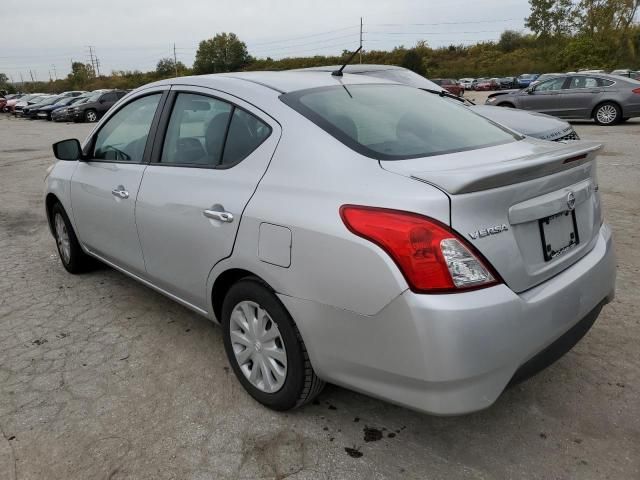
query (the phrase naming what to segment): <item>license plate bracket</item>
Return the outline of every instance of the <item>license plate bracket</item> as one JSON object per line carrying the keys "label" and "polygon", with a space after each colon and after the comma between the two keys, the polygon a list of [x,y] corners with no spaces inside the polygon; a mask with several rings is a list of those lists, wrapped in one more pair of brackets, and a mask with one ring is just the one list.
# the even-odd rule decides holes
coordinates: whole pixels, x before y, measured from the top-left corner
{"label": "license plate bracket", "polygon": [[575,210],[571,210],[558,213],[538,220],[541,238],[544,260],[548,262],[569,251],[579,244],[580,240],[579,237]]}

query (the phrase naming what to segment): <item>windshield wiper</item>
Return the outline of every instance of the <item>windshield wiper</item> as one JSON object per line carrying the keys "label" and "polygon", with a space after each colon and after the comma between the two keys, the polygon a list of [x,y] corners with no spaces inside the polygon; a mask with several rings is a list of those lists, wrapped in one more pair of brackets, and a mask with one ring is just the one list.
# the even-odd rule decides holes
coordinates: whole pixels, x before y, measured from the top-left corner
{"label": "windshield wiper", "polygon": [[463,103],[466,101],[472,104],[472,106],[476,104],[469,100],[452,94],[443,89],[439,91],[437,90],[425,88],[421,88],[421,90],[426,91],[430,93],[439,95],[441,97],[445,97],[454,99]]}

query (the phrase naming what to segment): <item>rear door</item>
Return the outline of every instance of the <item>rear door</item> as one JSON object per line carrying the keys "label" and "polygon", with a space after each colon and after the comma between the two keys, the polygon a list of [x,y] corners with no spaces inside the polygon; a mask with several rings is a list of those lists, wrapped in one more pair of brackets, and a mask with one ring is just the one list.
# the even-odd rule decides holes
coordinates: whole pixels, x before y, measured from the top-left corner
{"label": "rear door", "polygon": [[136,220],[143,250],[148,278],[155,284],[194,306],[205,310],[207,305],[206,280],[211,269],[217,262],[231,254],[243,211],[267,168],[280,136],[280,126],[262,111],[229,95],[203,88],[191,87],[173,87],[161,124],[160,134],[156,138],[152,162],[144,173],[136,205]]}
{"label": "rear door", "polygon": [[570,118],[591,118],[591,113],[593,109],[598,102],[603,93],[604,81],[596,77],[584,76],[572,76],[564,87],[560,96],[561,104],[563,109],[561,113],[563,117]]}
{"label": "rear door", "polygon": [[151,142],[150,133],[159,119],[159,106],[163,98],[163,87],[141,93],[123,105],[101,125],[85,146],[85,154],[89,159],[79,162],[71,181],[71,198],[72,210],[80,239],[87,248],[101,257],[135,274],[143,275],[145,270],[135,222],[135,200],[141,180],[149,158]]}

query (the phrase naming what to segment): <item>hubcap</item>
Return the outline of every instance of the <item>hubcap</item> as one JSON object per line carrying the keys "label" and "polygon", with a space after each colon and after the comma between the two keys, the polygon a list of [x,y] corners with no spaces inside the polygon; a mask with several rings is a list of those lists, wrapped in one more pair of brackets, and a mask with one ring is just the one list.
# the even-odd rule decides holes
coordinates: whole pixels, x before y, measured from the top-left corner
{"label": "hubcap", "polygon": [[62,214],[57,213],[54,220],[55,229],[56,235],[56,239],[58,250],[64,262],[67,263],[70,261],[70,245],[69,236],[66,227],[66,225],[61,215]]}
{"label": "hubcap", "polygon": [[604,105],[598,109],[597,115],[597,119],[602,123],[611,123],[616,119],[617,115],[617,111],[614,106],[610,105]]}
{"label": "hubcap", "polygon": [[96,118],[96,114],[93,112],[88,112],[87,115],[88,120],[92,122],[95,121]]}
{"label": "hubcap", "polygon": [[230,321],[230,335],[231,343],[236,360],[242,372],[253,386],[266,393],[274,393],[281,389],[286,378],[287,370],[287,359],[285,346],[277,325],[259,304],[249,301],[242,301],[236,305],[231,314]]}

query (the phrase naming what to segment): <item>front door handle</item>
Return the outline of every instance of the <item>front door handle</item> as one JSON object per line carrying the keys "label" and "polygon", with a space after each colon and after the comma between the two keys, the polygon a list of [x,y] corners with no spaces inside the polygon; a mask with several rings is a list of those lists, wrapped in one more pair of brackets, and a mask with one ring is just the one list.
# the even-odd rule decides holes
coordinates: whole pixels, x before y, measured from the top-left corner
{"label": "front door handle", "polygon": [[129,198],[129,193],[125,188],[124,186],[120,185],[111,191],[112,195],[113,195],[122,199],[126,199]]}
{"label": "front door handle", "polygon": [[203,211],[203,215],[208,218],[218,220],[224,222],[229,223],[233,222],[234,218],[233,214],[231,212],[211,210],[208,209]]}

